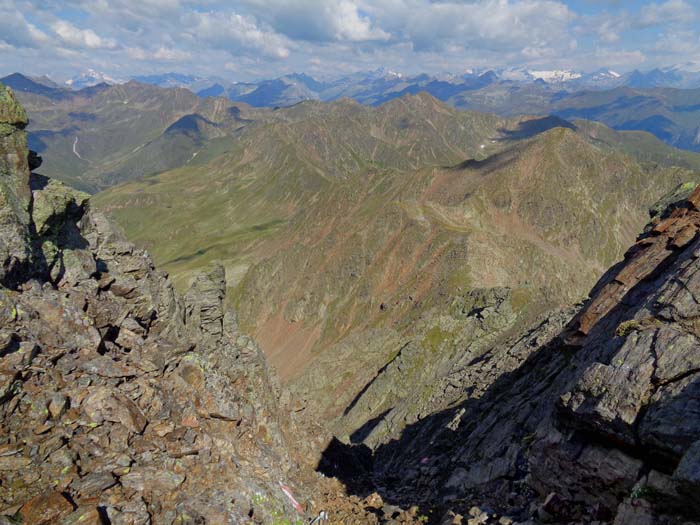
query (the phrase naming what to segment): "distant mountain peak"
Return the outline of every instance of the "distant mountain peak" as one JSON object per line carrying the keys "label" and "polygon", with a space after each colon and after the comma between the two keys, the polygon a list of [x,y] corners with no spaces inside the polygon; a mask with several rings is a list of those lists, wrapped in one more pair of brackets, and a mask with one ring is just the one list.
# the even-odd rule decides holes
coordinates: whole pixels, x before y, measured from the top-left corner
{"label": "distant mountain peak", "polygon": [[571,70],[528,70],[527,72],[536,79],[541,79],[547,83],[564,82],[581,78],[582,74]]}
{"label": "distant mountain peak", "polygon": [[66,88],[62,88],[54,83],[47,77],[43,77],[35,78],[24,75],[20,73],[14,73],[0,79],[0,82],[18,92],[33,93],[54,98],[65,96]]}
{"label": "distant mountain peak", "polygon": [[81,89],[87,87],[92,87],[99,84],[106,84],[111,85],[123,83],[124,80],[117,79],[107,74],[89,68],[88,70],[66,81],[66,85],[74,89]]}

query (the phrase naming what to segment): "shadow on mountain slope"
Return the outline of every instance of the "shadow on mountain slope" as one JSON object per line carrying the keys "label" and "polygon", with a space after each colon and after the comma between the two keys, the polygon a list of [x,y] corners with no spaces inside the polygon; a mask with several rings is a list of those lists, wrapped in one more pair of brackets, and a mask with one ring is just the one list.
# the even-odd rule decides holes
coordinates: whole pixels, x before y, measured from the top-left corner
{"label": "shadow on mountain slope", "polygon": [[523,149],[522,145],[515,145],[515,146],[494,154],[482,160],[472,159],[468,159],[454,166],[449,166],[445,169],[463,170],[468,169],[481,171],[480,172],[483,177],[500,170],[503,169],[518,159]]}
{"label": "shadow on mountain slope", "polygon": [[566,128],[576,132],[577,127],[569,121],[554,115],[522,121],[514,130],[504,129],[498,130],[502,135],[500,141],[507,142],[516,141],[530,138],[554,128],[559,127]]}
{"label": "shadow on mountain slope", "polygon": [[523,121],[514,129],[508,129],[502,128],[497,131],[502,135],[497,141],[511,146],[480,160],[472,158],[453,166],[445,166],[446,169],[462,170],[467,169],[480,170],[484,176],[504,168],[509,164],[517,160],[526,146],[517,142],[531,138],[558,127],[575,131],[579,128],[570,122],[555,116],[548,116]]}

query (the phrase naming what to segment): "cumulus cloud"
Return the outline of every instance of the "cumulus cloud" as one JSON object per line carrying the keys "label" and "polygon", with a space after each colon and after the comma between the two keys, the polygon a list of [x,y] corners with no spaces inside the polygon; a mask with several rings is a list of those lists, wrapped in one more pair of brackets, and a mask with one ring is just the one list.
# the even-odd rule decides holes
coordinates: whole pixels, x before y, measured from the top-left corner
{"label": "cumulus cloud", "polygon": [[223,14],[212,12],[192,12],[183,18],[188,27],[184,30],[190,38],[233,53],[242,48],[255,51],[263,54],[268,57],[280,59],[289,56],[289,42],[281,36],[271,31],[259,27],[254,18],[235,13]]}
{"label": "cumulus cloud", "polygon": [[543,50],[554,45],[568,46],[567,26],[575,16],[564,3],[556,0],[485,0],[478,2],[456,2],[421,0],[383,0],[376,2],[367,2],[362,6],[377,19],[381,26],[397,37],[410,42],[417,51],[445,49],[451,47],[471,48],[475,47],[501,51],[526,48]]}
{"label": "cumulus cloud", "polygon": [[292,2],[285,0],[244,0],[245,4],[258,16],[278,32],[292,39],[313,42],[327,42],[346,41],[350,42],[385,41],[390,38],[390,34],[376,26],[368,16],[362,14],[356,1],[350,0],[299,0]]}
{"label": "cumulus cloud", "polygon": [[60,68],[72,71],[92,67],[119,76],[169,70],[216,75],[228,72],[236,80],[270,77],[295,71],[339,74],[384,66],[409,73],[416,72],[461,71],[469,67],[594,68],[605,66],[630,67],[643,63],[655,66],[693,59],[698,50],[700,15],[698,0],[643,0],[634,3],[585,0],[586,10],[581,9],[582,1],[566,0],[292,0],[197,0],[0,0],[0,69],[31,63],[40,72]]}
{"label": "cumulus cloud", "polygon": [[190,52],[164,46],[161,46],[156,49],[151,51],[140,47],[129,47],[125,48],[125,51],[130,58],[141,61],[149,60],[168,61],[185,61],[191,59],[192,56]]}
{"label": "cumulus cloud", "polygon": [[67,7],[81,10],[94,16],[109,20],[110,23],[119,25],[130,30],[137,30],[141,24],[147,20],[154,21],[161,23],[169,19],[177,19],[186,7],[184,3],[179,0],[28,0],[33,2],[40,3],[47,7],[51,6],[55,11]]}
{"label": "cumulus cloud", "polygon": [[16,9],[11,2],[0,1],[0,41],[7,46],[19,48],[37,48],[49,40],[48,36],[34,25],[27,21],[23,14]]}
{"label": "cumulus cloud", "polygon": [[390,36],[387,32],[375,27],[368,18],[360,15],[357,5],[351,1],[347,0],[341,0],[336,7],[331,13],[330,19],[334,33],[336,39],[352,41],[388,40]]}
{"label": "cumulus cloud", "polygon": [[672,56],[700,56],[700,34],[689,30],[679,30],[677,31],[671,31],[663,33],[656,41],[652,49],[659,53]]}
{"label": "cumulus cloud", "polygon": [[632,22],[629,13],[623,12],[612,14],[606,12],[599,14],[579,17],[574,28],[575,34],[580,37],[585,37],[589,35],[594,35],[597,39],[599,44],[608,45],[615,44],[621,41],[625,32],[629,30]]}
{"label": "cumulus cloud", "polygon": [[153,53],[153,57],[158,60],[177,61],[186,60],[191,58],[191,53],[182,50],[161,46]]}
{"label": "cumulus cloud", "polygon": [[52,30],[59,36],[64,43],[70,46],[79,48],[100,49],[114,49],[118,46],[115,40],[98,36],[92,29],[80,29],[69,22],[64,20],[58,20],[51,25]]}

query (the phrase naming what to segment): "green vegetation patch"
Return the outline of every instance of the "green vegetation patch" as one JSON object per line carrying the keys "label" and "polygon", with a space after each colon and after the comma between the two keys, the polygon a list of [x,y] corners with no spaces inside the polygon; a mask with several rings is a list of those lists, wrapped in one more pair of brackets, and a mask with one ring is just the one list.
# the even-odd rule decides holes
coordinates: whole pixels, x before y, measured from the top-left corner
{"label": "green vegetation patch", "polygon": [[438,351],[442,344],[453,339],[455,334],[451,331],[443,330],[440,326],[436,325],[427,331],[421,343],[423,348],[434,353]]}

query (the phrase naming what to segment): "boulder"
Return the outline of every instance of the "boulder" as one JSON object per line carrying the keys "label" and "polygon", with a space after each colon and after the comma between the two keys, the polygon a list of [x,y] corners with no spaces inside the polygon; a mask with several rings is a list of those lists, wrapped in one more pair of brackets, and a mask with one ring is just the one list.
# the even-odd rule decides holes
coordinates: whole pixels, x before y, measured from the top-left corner
{"label": "boulder", "polygon": [[73,512],[74,507],[63,495],[58,492],[49,492],[38,495],[24,504],[20,510],[20,514],[24,523],[35,525],[52,525]]}
{"label": "boulder", "polygon": [[130,431],[134,433],[141,433],[145,428],[147,421],[140,409],[132,400],[112,388],[104,386],[100,386],[93,390],[82,403],[82,408],[88,416],[94,423],[99,424],[105,421],[120,423]]}

